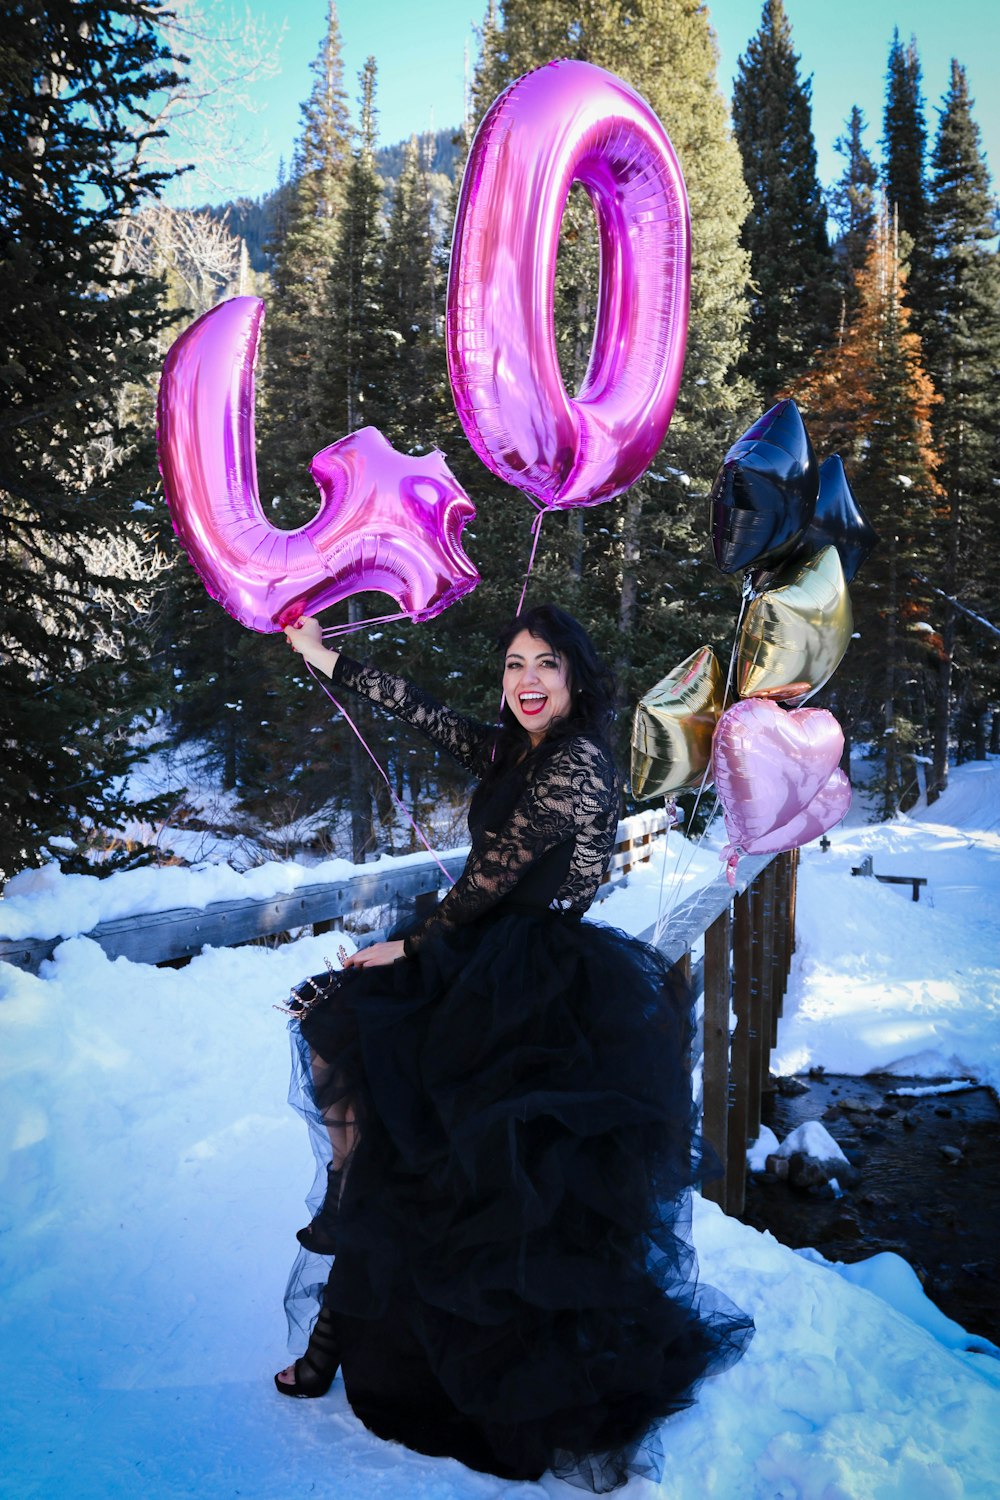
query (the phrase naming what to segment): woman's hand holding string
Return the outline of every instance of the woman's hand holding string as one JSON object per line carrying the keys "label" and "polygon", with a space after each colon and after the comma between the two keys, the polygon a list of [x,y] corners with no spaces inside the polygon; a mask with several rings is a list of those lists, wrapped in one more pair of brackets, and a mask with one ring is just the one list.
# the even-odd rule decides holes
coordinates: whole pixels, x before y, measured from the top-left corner
{"label": "woman's hand holding string", "polygon": [[322,628],[316,617],[302,616],[301,618],[285,627],[284,632],[287,642],[311,665],[332,677],[333,672],[340,653],[324,646]]}

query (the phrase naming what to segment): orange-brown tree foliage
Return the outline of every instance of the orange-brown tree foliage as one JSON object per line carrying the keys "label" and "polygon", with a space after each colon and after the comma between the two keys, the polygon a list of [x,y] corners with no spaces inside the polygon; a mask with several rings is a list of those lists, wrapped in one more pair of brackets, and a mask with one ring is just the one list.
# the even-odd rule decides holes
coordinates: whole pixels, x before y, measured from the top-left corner
{"label": "orange-brown tree foliage", "polygon": [[940,523],[943,500],[935,475],[939,462],[933,446],[931,412],[938,399],[923,365],[920,337],[910,326],[911,315],[904,298],[908,268],[900,258],[898,231],[883,204],[864,266],[857,275],[855,310],[833,347],[818,355],[812,371],[790,392],[799,404],[820,460],[834,451],[842,456],[856,496],[880,536],[880,544],[851,587],[858,637],[828,689],[828,699],[844,721],[849,736],[879,746],[886,760],[881,813],[887,814],[913,794],[914,766],[906,757],[929,744],[931,691],[926,672],[934,666],[928,641],[926,597],[915,575]]}

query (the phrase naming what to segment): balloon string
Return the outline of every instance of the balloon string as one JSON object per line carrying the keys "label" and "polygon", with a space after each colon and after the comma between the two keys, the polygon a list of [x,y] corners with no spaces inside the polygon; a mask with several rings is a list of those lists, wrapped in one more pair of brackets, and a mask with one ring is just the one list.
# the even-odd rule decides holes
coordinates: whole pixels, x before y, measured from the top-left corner
{"label": "balloon string", "polygon": [[525,600],[528,583],[533,569],[542,523],[545,513],[544,509],[539,509],[532,525],[533,540],[526,572],[515,616],[519,616]]}
{"label": "balloon string", "polygon": [[668,816],[668,821],[665,834],[663,856],[660,881],[658,893],[656,921],[654,925],[654,932],[653,947],[657,946],[662,929],[660,919],[663,906],[663,900],[664,882],[666,870],[670,831],[676,822],[676,800],[665,796],[664,801],[664,809]]}
{"label": "balloon string", "polygon": [[[669,923],[683,884],[693,861],[717,813],[720,800],[717,796],[702,833],[689,851],[687,860],[682,869],[679,862],[673,876],[665,911],[660,901],[654,932],[654,947],[658,944],[661,934]],[[747,573],[744,580],[740,609],[735,629],[726,677],[723,702],[726,708],[733,680],[734,669],[744,615],[754,592]],[[694,823],[711,771],[711,758],[699,785],[694,806],[689,821],[689,825]],[[728,872],[732,883],[733,873],[731,867]]]}
{"label": "balloon string", "polygon": [[731,690],[735,663],[744,615],[753,592],[748,575],[744,582],[739,614],[734,634],[733,642],[726,679],[724,695],[724,708],[728,705],[727,701]]}
{"label": "balloon string", "polygon": [[[540,534],[541,526],[545,512],[543,508],[539,507],[532,528],[533,540],[527,568],[518,603],[515,613],[515,617],[520,615],[525,600],[528,583],[533,569]],[[499,716],[501,716],[506,702],[506,695],[502,691],[499,707]],[[495,762],[497,737],[495,734],[491,754],[491,763]]]}
{"label": "balloon string", "polygon": [[405,815],[419,839],[430,854],[450,885],[454,885],[455,881],[439,858],[404,802],[395,791],[387,774],[352,718],[319,677],[311,664],[306,661],[308,671],[350,727],[373,763],[384,781],[393,799]]}
{"label": "balloon string", "polygon": [[406,612],[398,612],[385,616],[372,618],[355,622],[350,621],[344,624],[324,628],[322,632],[324,638],[332,638],[356,631],[363,628],[379,624],[395,622],[409,617]]}

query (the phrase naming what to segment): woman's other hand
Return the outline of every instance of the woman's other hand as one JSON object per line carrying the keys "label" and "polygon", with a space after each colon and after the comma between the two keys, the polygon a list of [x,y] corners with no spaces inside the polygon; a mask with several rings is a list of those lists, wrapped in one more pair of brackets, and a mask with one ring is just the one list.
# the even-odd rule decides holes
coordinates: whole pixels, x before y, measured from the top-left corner
{"label": "woman's other hand", "polygon": [[384,965],[393,963],[404,956],[404,943],[400,940],[393,940],[374,943],[342,959],[342,968],[364,968]]}
{"label": "woman's other hand", "polygon": [[285,637],[294,650],[310,663],[331,677],[340,653],[326,647],[323,643],[322,627],[315,617],[304,616],[284,628]]}

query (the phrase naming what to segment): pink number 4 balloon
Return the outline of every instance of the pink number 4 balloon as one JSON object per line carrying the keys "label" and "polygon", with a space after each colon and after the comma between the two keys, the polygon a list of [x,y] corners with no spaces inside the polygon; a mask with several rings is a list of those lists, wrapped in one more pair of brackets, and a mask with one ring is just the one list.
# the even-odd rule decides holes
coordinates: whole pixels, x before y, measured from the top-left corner
{"label": "pink number 4 balloon", "polygon": [[[676,402],[686,343],[690,277],[690,224],[683,177],[666,133],[650,107],[621,79],[587,62],[554,61],[519,79],[493,103],[479,127],[465,172],[453,243],[447,314],[449,372],[458,413],[471,445],[492,473],[527,492],[543,509],[595,504],[623,492],[646,471],[662,442]],[[555,266],[562,212],[574,181],[586,186],[598,221],[601,262],[596,330],[587,374],[576,397],[568,395],[558,364],[554,327]]]}
{"label": "pink number 4 balloon", "polygon": [[267,521],[258,499],[254,423],[254,371],[264,306],[258,298],[236,297],[207,312],[180,336],[168,353],[159,390],[158,433],[161,474],[175,532],[211,595],[245,626],[269,633],[305,613],[315,613],[361,590],[386,592],[414,619],[431,618],[475,586],[479,576],[461,548],[461,531],[475,509],[437,451],[416,458],[398,453],[374,427],[363,428],[317,453],[309,467],[323,497],[316,517],[299,530],[283,531]]}

